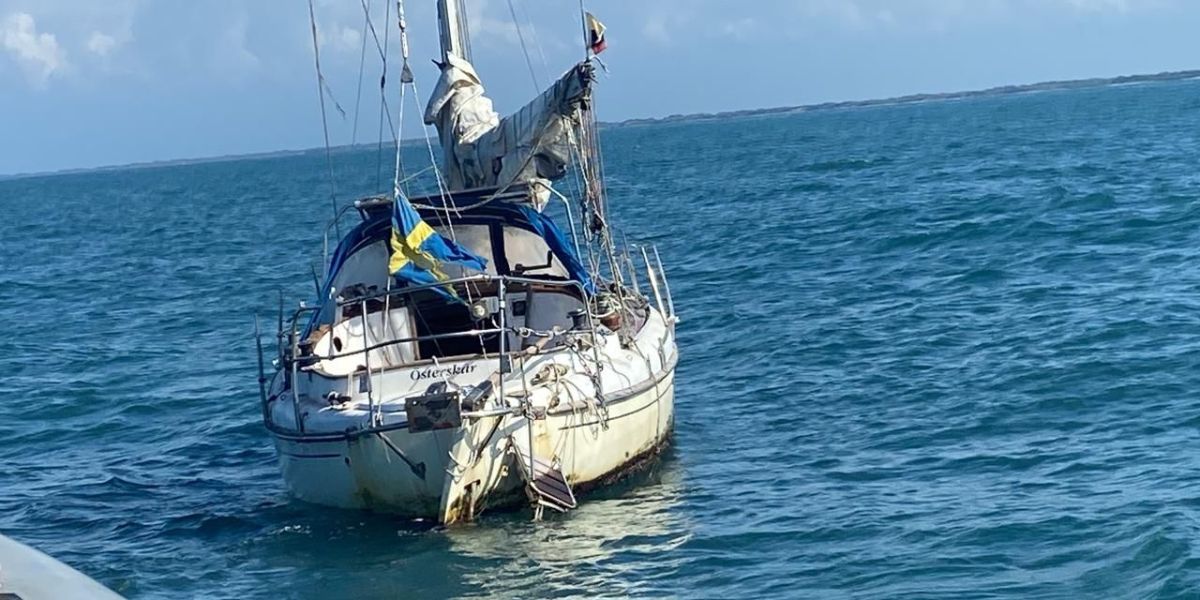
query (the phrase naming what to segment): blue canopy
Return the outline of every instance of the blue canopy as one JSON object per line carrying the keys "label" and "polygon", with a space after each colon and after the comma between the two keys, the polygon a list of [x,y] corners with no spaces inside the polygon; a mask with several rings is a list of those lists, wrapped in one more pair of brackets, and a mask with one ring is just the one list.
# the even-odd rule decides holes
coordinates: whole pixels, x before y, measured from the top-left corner
{"label": "blue canopy", "polygon": [[[496,201],[459,213],[450,214],[442,210],[418,209],[421,218],[434,226],[443,225],[451,221],[455,224],[496,224],[524,229],[541,237],[558,260],[565,268],[570,279],[579,282],[589,294],[595,292],[595,283],[575,251],[569,237],[563,233],[550,217],[535,210],[531,206],[501,201]],[[379,241],[389,241],[392,233],[392,210],[391,201],[363,212],[364,221],[348,232],[338,245],[331,260],[330,275],[323,291],[324,297],[328,297],[330,286],[348,257],[364,247]],[[497,259],[496,269],[499,274],[505,275],[512,274],[505,261]]]}
{"label": "blue canopy", "polygon": [[[570,279],[579,282],[589,294],[595,293],[595,284],[573,247],[570,240],[549,216],[539,212],[527,205],[504,202],[492,202],[483,206],[474,208],[467,212],[450,216],[444,211],[421,210],[422,216],[432,224],[442,224],[452,219],[454,223],[473,224],[497,222],[506,226],[514,226],[533,232],[544,240],[551,251],[567,270]],[[508,265],[496,264],[498,273],[507,274]]]}
{"label": "blue canopy", "polygon": [[[437,232],[422,219],[406,197],[397,192],[393,205],[391,221],[392,229],[390,241],[391,256],[388,269],[390,274],[403,284],[414,284],[418,285],[445,281],[449,278],[441,270],[442,265],[455,264],[481,271],[486,269],[487,260],[462,247],[453,240]],[[458,298],[450,286],[432,288],[450,299]]]}

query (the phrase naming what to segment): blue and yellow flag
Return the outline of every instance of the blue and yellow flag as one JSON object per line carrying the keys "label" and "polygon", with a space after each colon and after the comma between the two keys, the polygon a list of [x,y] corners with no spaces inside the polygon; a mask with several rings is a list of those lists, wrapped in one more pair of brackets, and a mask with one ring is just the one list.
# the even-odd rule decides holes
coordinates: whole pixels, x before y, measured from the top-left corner
{"label": "blue and yellow flag", "polygon": [[[449,279],[438,267],[443,263],[452,263],[481,271],[485,271],[487,261],[438,233],[421,218],[415,209],[403,195],[398,193],[393,204],[391,241],[392,255],[389,262],[389,273],[399,281],[419,285],[430,284]],[[432,288],[445,296],[454,297],[453,291],[446,288]]]}

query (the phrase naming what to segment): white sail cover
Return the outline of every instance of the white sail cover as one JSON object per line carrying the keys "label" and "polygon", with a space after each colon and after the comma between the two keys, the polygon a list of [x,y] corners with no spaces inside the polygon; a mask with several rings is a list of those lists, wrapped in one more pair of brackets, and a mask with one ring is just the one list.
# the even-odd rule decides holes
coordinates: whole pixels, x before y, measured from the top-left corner
{"label": "white sail cover", "polygon": [[571,156],[568,137],[571,118],[586,100],[593,76],[592,66],[585,62],[575,67],[539,96],[515,114],[501,119],[495,111],[473,66],[463,58],[447,53],[441,76],[425,113],[425,123],[436,125],[445,156],[444,175],[450,190],[507,185],[511,182],[529,183],[539,179],[554,180],[564,175]]}

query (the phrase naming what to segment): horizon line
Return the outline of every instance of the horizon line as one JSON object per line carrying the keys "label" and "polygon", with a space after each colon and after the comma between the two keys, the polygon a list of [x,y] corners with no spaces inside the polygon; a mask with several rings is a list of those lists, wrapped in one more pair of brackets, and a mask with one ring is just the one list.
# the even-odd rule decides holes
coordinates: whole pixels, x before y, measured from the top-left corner
{"label": "horizon line", "polygon": [[[941,92],[916,93],[875,99],[832,101],[809,104],[741,109],[702,113],[675,114],[657,117],[637,117],[616,121],[600,122],[601,128],[612,128],[732,118],[848,108],[896,105],[979,97],[1019,94],[1024,92],[1090,88],[1131,83],[1200,79],[1200,69],[1185,70],[1103,77],[1045,81],[1033,83],[1001,85],[983,89]],[[284,149],[198,157],[170,158],[86,167],[72,167],[43,171],[8,173],[0,173],[0,181],[132,169],[195,165],[239,160],[272,158],[326,151],[325,145],[299,149]],[[379,145],[375,142],[336,145],[327,147],[330,152],[342,152]],[[400,140],[400,146],[426,141],[422,136]],[[394,142],[389,142],[388,147],[394,147]]]}

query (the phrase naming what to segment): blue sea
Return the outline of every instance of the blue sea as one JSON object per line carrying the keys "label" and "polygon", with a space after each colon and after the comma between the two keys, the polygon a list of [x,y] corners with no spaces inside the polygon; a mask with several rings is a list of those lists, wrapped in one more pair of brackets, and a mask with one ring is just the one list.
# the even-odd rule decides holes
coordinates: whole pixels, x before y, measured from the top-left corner
{"label": "blue sea", "polygon": [[[60,558],[129,598],[670,597],[692,598],[1200,598],[1200,82],[1191,81],[607,129],[604,140],[613,212],[631,237],[660,247],[681,319],[675,444],[651,470],[589,497],[577,511],[531,524],[528,512],[487,515],[479,524],[444,530],[383,515],[319,508],[288,499],[259,416],[253,334],[256,313],[272,328],[280,290],[289,303],[310,297],[330,203],[323,153],[0,180],[0,532]],[[376,152],[366,149],[335,153],[339,201],[381,190]]]}

